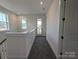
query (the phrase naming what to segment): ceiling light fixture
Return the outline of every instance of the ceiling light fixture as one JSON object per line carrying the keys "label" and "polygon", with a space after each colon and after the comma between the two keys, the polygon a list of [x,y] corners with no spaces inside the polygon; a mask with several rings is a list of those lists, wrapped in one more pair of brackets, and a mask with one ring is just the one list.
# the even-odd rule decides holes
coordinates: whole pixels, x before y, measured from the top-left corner
{"label": "ceiling light fixture", "polygon": [[41,1],[40,4],[43,5],[43,1]]}

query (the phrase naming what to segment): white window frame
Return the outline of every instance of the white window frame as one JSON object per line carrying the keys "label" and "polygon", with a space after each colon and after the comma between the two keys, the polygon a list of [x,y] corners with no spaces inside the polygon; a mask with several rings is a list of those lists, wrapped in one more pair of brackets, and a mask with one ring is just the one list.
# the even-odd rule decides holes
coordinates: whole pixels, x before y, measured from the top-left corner
{"label": "white window frame", "polygon": [[[26,30],[27,28],[27,18],[23,16],[21,18],[21,28],[22,30]],[[24,20],[25,23],[23,23]],[[23,27],[24,24],[25,27]]]}
{"label": "white window frame", "polygon": [[[8,14],[4,13],[5,12],[0,12],[1,13],[0,17],[1,15],[2,20],[0,20],[1,22],[5,22],[1,24],[2,25],[3,24],[3,26],[1,27],[6,26],[3,28],[0,28],[0,31],[4,31],[9,30],[9,18]],[[5,21],[4,20],[3,13],[5,16]]]}

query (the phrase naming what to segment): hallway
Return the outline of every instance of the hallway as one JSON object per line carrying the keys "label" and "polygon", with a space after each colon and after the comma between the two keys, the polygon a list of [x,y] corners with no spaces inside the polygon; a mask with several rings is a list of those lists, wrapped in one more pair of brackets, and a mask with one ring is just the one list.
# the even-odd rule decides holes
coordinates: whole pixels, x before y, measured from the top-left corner
{"label": "hallway", "polygon": [[78,59],[78,0],[0,0],[0,59]]}
{"label": "hallway", "polygon": [[56,59],[56,58],[54,54],[47,41],[46,42],[46,37],[44,36],[37,36],[35,40],[30,53],[28,59]]}

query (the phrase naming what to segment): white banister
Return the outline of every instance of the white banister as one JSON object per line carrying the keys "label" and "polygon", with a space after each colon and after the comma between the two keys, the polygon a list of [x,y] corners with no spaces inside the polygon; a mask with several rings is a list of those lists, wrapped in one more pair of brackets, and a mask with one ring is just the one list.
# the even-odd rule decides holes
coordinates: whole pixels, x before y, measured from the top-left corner
{"label": "white banister", "polygon": [[29,54],[34,41],[36,34],[36,29],[34,29],[29,32],[7,32],[6,34],[8,41],[7,42],[7,46],[8,50],[7,51],[7,55],[8,59],[27,59]]}

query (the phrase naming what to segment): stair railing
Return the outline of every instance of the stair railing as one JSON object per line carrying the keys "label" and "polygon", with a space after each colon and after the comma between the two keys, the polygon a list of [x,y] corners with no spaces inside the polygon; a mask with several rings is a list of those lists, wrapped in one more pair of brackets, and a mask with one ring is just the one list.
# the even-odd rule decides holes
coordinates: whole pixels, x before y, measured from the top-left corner
{"label": "stair railing", "polygon": [[0,59],[7,59],[7,50],[6,52],[7,48],[7,38],[6,38],[0,42]]}

